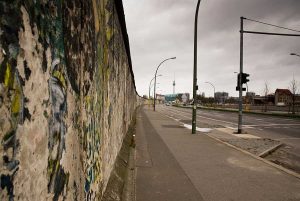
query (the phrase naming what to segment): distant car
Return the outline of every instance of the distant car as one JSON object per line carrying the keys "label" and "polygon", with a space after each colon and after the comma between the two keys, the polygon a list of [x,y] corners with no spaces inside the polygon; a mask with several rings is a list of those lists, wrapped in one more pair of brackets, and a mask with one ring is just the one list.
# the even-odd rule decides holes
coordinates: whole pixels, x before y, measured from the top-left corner
{"label": "distant car", "polygon": [[164,105],[169,106],[170,106],[170,103],[167,103]]}

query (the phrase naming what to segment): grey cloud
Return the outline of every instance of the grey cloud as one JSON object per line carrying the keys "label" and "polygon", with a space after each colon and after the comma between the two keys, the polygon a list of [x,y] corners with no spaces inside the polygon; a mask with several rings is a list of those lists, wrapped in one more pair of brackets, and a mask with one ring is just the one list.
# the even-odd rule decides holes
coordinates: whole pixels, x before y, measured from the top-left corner
{"label": "grey cloud", "polygon": [[[194,16],[196,0],[123,0],[132,56],[133,67],[138,91],[141,95],[148,94],[148,85],[159,62],[165,58],[177,55],[177,60],[167,63],[158,71],[165,75],[160,79],[162,91],[166,93],[172,93],[172,80],[176,72],[177,91],[191,92],[192,83],[193,53],[193,36]],[[198,44],[198,83],[201,90],[212,96],[212,88],[202,82],[211,80],[216,86],[217,90],[228,91],[231,95],[235,95],[236,76],[233,72],[238,71],[239,65],[239,17],[243,16],[300,30],[300,0],[202,0],[199,15]],[[272,89],[287,87],[293,73],[296,79],[300,80],[300,58],[289,56],[290,52],[300,52],[300,43],[299,38],[291,38],[245,35],[245,71],[251,74],[249,85],[253,91],[260,92],[264,82],[268,80]],[[245,28],[249,30],[285,31],[246,21]]]}

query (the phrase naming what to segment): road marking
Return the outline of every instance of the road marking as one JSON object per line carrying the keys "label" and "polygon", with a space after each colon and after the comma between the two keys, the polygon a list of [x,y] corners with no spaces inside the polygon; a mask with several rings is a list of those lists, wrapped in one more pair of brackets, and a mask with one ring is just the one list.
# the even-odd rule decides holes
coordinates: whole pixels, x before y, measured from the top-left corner
{"label": "road marking", "polygon": [[[290,128],[286,126],[300,126],[300,124],[280,124],[270,123],[268,124],[263,124],[257,125],[259,124],[250,125],[252,124],[248,125],[247,124],[242,126],[244,128],[248,128],[259,127],[263,126],[265,128],[273,127],[276,126],[276,127],[280,126],[280,128],[284,128],[286,129]],[[238,124],[231,122],[225,121],[212,118],[199,115],[196,116],[198,117],[209,120],[221,122],[233,125],[237,126],[236,125]],[[186,116],[182,113],[186,113],[185,114],[188,112],[183,112],[183,111],[172,108],[172,111],[168,110],[167,111],[172,113],[175,114],[180,115],[186,118],[190,119],[191,117]],[[260,129],[258,130],[262,130],[264,129]],[[263,120],[262,118],[261,120]],[[225,127],[227,127],[226,125]]]}

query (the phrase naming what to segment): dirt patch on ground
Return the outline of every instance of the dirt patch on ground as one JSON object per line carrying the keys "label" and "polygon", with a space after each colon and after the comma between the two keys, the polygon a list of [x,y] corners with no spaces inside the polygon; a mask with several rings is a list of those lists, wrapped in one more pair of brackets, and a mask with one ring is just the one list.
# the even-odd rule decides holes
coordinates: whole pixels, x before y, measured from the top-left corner
{"label": "dirt patch on ground", "polygon": [[300,156],[295,154],[294,150],[293,152],[293,147],[292,147],[285,145],[281,146],[281,147],[265,157],[265,159],[266,159],[274,163],[279,165],[296,172],[300,174]]}
{"label": "dirt patch on ground", "polygon": [[[295,172],[300,173],[300,156],[295,154],[296,152],[293,147],[284,144],[278,147],[275,146],[282,144],[280,143],[282,142],[276,140],[268,139],[260,138],[262,139],[220,139],[223,141],[256,155],[259,156],[269,150],[272,150],[262,157],[276,164],[291,170]],[[271,148],[275,148],[274,150]]]}
{"label": "dirt patch on ground", "polygon": [[281,144],[281,142],[275,140],[263,138],[255,139],[248,139],[241,138],[237,139],[222,139],[222,141],[226,142],[240,148],[258,156],[268,150],[280,144]]}

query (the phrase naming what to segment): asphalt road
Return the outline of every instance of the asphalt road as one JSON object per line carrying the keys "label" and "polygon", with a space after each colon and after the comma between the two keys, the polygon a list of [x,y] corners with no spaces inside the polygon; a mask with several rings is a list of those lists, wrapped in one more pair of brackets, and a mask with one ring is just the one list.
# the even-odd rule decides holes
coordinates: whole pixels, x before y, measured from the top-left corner
{"label": "asphalt road", "polygon": [[[243,114],[243,129],[248,133],[259,137],[272,139],[274,140],[278,140],[284,143],[293,147],[293,152],[299,156],[300,156],[300,119],[284,118],[280,117],[270,116],[255,114]],[[219,111],[209,110],[205,110],[197,109],[197,127],[206,128],[204,127],[213,128],[224,127],[232,129],[232,133],[237,130],[238,114],[236,113]],[[166,115],[172,116],[187,124],[191,124],[192,111],[191,108],[181,108],[162,105],[157,106],[157,111],[161,112]]]}

